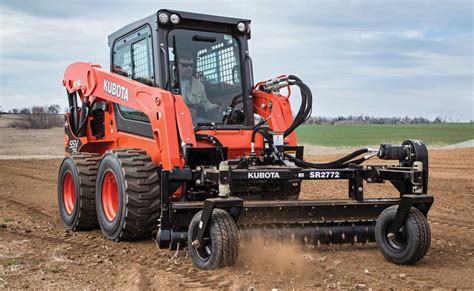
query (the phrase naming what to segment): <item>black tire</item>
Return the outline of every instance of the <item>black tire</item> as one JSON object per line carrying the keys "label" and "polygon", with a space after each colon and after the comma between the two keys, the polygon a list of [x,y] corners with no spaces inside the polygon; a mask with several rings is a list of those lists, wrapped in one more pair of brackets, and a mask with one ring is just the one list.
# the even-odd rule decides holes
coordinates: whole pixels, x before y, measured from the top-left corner
{"label": "black tire", "polygon": [[[137,150],[114,150],[108,152],[102,159],[99,165],[96,187],[96,204],[98,221],[103,233],[108,239],[117,241],[124,240],[134,240],[143,239],[151,236],[157,229],[160,212],[160,185],[158,172],[154,163],[145,151]],[[115,196],[111,194],[115,192]],[[111,201],[116,203],[108,203]],[[113,188],[114,183],[116,188]]]}
{"label": "black tire", "polygon": [[97,228],[98,224],[95,206],[95,188],[98,163],[100,159],[100,155],[89,153],[81,153],[72,155],[63,159],[60,168],[58,178],[58,185],[57,190],[59,211],[61,219],[66,228],[72,230],[89,230]]}
{"label": "black tire", "polygon": [[195,266],[203,270],[212,270],[236,264],[238,253],[238,234],[237,225],[229,213],[221,209],[214,209],[212,214],[206,231],[204,235],[203,242],[199,248],[195,247],[192,243],[196,238],[202,213],[200,210],[191,221],[188,232],[188,244],[190,255]]}
{"label": "black tire", "polygon": [[392,238],[388,238],[388,230],[395,217],[398,206],[393,206],[386,209],[380,214],[375,227],[375,238],[380,251],[387,260],[396,264],[407,265],[416,263],[425,256],[429,249],[431,242],[431,236],[429,224],[425,216],[417,209],[413,207],[411,208],[403,226],[399,232]]}

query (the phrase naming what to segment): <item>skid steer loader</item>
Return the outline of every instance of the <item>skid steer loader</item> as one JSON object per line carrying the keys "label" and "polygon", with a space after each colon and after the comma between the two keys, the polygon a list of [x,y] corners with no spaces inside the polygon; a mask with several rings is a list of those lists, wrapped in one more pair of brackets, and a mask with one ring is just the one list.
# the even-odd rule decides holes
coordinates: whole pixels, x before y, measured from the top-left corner
{"label": "skid steer loader", "polygon": [[[297,145],[295,129],[310,117],[313,102],[311,90],[295,75],[285,75],[254,84],[248,44],[251,35],[250,20],[223,17],[160,9],[157,13],[128,25],[109,36],[110,56],[110,71],[94,63],[76,62],[66,68],[63,83],[67,92],[69,110],[65,115],[65,157],[60,167],[58,179],[58,200],[60,216],[66,228],[74,230],[87,230],[99,227],[106,238],[117,241],[140,239],[156,235],[159,247],[173,249],[188,248],[193,262],[198,268],[207,270],[233,265],[237,260],[239,238],[257,229],[269,234],[289,233],[307,243],[362,243],[376,241],[385,259],[397,264],[412,264],[424,257],[430,246],[430,229],[426,217],[434,199],[428,194],[428,155],[426,146],[419,140],[408,140],[399,145],[383,144],[377,149],[362,149],[329,163],[314,163],[303,160],[304,147]],[[330,200],[299,200],[302,180],[342,180],[348,180],[348,197]],[[379,183],[390,181],[399,193],[399,198],[364,199],[364,184]],[[291,89],[300,89],[301,104],[293,118],[290,102]],[[361,165],[371,157],[397,161],[390,165]]]}

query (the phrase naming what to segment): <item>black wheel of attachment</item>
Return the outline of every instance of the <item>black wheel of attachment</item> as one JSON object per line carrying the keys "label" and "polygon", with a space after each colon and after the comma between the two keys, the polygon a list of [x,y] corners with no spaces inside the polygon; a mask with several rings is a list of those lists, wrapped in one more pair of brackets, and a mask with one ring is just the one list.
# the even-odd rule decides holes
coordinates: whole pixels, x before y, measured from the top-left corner
{"label": "black wheel of attachment", "polygon": [[429,225],[425,216],[417,209],[412,206],[404,223],[397,233],[389,233],[390,226],[395,218],[398,206],[393,206],[386,209],[380,214],[375,227],[375,238],[380,251],[387,260],[396,264],[413,264],[417,262],[425,256],[430,246],[431,240],[431,235]]}
{"label": "black wheel of attachment", "polygon": [[188,245],[191,258],[196,267],[205,270],[211,270],[228,266],[234,265],[236,261],[238,253],[238,236],[237,227],[235,222],[229,213],[221,209],[214,209],[200,245],[193,243],[196,239],[199,228],[202,212],[201,210],[194,216],[190,224],[188,232]]}

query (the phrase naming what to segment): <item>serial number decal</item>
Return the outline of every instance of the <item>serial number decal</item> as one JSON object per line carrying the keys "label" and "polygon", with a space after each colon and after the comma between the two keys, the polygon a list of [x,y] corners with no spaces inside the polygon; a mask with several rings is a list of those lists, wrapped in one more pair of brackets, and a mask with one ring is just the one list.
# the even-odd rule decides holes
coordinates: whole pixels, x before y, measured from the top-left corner
{"label": "serial number decal", "polygon": [[340,172],[336,172],[320,171],[313,171],[309,173],[309,177],[312,179],[336,179],[340,178]]}
{"label": "serial number decal", "polygon": [[252,172],[248,173],[248,178],[251,179],[269,179],[274,178],[272,179],[280,178],[279,173],[277,172]]}
{"label": "serial number decal", "polygon": [[79,144],[79,140],[70,140],[69,143],[69,150],[73,153],[77,153]]}
{"label": "serial number decal", "polygon": [[105,79],[104,78],[103,91],[107,93],[124,101],[128,102],[128,88],[117,84],[109,80]]}

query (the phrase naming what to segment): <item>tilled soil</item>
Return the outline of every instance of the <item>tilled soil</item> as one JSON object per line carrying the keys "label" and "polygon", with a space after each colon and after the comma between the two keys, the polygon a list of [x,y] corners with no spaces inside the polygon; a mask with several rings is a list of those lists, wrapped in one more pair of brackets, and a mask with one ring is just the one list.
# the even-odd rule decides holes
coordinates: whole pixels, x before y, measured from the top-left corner
{"label": "tilled soil", "polygon": [[[0,287],[15,288],[67,288],[168,289],[196,288],[265,289],[277,288],[282,289],[338,288],[349,289],[386,288],[398,289],[403,288],[474,288],[474,225],[473,218],[474,196],[474,149],[430,150],[430,183],[429,192],[435,196],[435,202],[429,215],[432,234],[432,246],[426,257],[413,266],[398,266],[385,261],[374,243],[368,244],[305,247],[288,242],[263,240],[259,238],[241,243],[238,263],[234,266],[219,270],[206,272],[195,269],[185,251],[175,252],[159,250],[153,240],[128,243],[117,243],[105,240],[99,230],[84,232],[74,232],[65,231],[59,219],[56,194],[56,176],[61,160],[0,160]],[[303,184],[302,199],[347,197],[346,183],[342,181],[312,181]],[[367,185],[366,197],[392,196],[396,194],[388,183],[381,185]],[[330,160],[336,156],[311,157],[311,160]]]}

